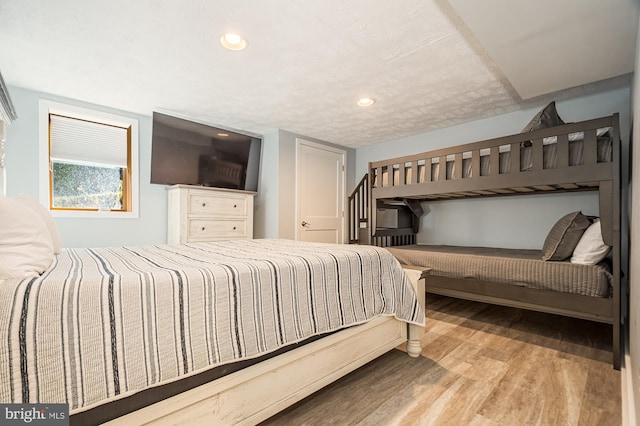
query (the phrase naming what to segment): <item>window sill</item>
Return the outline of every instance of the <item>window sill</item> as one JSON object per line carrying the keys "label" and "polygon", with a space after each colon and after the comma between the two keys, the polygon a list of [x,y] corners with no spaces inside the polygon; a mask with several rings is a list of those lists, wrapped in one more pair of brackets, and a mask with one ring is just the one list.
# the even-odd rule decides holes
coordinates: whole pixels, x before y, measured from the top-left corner
{"label": "window sill", "polygon": [[53,217],[66,218],[81,218],[104,219],[128,219],[139,218],[139,215],[137,211],[130,212],[108,211],[81,211],[59,210],[49,210]]}

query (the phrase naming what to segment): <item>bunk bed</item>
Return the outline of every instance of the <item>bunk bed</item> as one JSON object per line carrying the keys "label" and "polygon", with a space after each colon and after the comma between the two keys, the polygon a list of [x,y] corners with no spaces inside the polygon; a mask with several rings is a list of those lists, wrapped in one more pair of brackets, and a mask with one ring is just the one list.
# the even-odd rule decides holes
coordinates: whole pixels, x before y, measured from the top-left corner
{"label": "bunk bed", "polygon": [[[620,368],[621,346],[621,324],[620,149],[619,114],[565,125],[561,120],[546,126],[543,121],[550,108],[557,114],[553,103],[540,112],[522,133],[433,151],[370,163],[368,176],[360,183],[367,189],[357,188],[351,198],[350,241],[387,247],[403,264],[431,269],[427,286],[427,292],[586,319],[612,324],[613,329],[613,364],[616,369]],[[570,261],[571,251],[556,259],[543,260],[544,252],[535,250],[511,250],[479,248],[432,247],[416,246],[416,228],[408,225],[407,215],[413,215],[413,224],[421,213],[415,207],[422,202],[479,197],[511,196],[521,194],[544,194],[570,191],[597,191],[599,195],[599,219],[582,218],[578,236],[594,222],[600,227],[602,240],[610,249],[607,259],[596,265],[575,264]],[[596,286],[591,289],[580,281],[587,275],[595,275]],[[542,282],[532,282],[526,277],[535,271],[542,276]],[[487,269],[498,271],[498,277],[475,272]],[[565,230],[565,223],[558,222],[554,228]],[[572,212],[572,218],[581,212]]]}

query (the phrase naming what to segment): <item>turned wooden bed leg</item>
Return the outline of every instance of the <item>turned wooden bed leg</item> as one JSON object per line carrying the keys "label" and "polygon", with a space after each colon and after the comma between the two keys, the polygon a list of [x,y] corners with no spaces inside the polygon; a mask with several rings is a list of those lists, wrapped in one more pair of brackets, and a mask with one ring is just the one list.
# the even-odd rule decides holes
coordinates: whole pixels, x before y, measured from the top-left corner
{"label": "turned wooden bed leg", "polygon": [[421,339],[424,334],[424,328],[422,327],[410,324],[408,327],[408,332],[409,334],[406,346],[406,349],[409,356],[414,357],[420,357],[422,350],[422,346]]}
{"label": "turned wooden bed leg", "polygon": [[[425,286],[426,276],[430,270],[414,269],[405,267],[405,271],[411,282],[418,298],[419,303],[426,312],[426,295]],[[424,327],[412,324],[407,324],[407,337],[406,350],[409,356],[414,357],[419,357],[422,351],[422,339],[425,333],[425,329]]]}

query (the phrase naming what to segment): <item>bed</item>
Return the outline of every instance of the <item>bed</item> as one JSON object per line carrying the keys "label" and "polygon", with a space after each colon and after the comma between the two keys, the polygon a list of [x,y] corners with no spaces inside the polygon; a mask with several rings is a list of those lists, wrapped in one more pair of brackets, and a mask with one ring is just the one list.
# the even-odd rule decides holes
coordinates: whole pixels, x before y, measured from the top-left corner
{"label": "bed", "polygon": [[49,266],[27,278],[6,278],[1,282],[0,335],[4,343],[0,348],[0,403],[69,403],[70,424],[132,424],[151,423],[256,424],[367,362],[404,343],[410,356],[419,356],[424,310],[411,284],[419,283],[419,275],[403,271],[396,259],[382,248],[323,244],[267,239],[151,246],[83,249],[59,249]]}
{"label": "bed", "polygon": [[[387,247],[403,264],[432,268],[426,291],[462,298],[519,307],[608,323],[612,325],[614,369],[620,367],[621,345],[620,291],[621,269],[620,210],[620,139],[618,114],[575,123],[563,123],[552,102],[540,111],[519,134],[370,163],[368,173],[350,197],[350,238],[352,242]],[[599,195],[599,218],[578,217],[582,212],[567,212],[580,223],[561,217],[551,230],[541,251],[509,251],[497,248],[416,247],[416,222],[421,213],[420,203],[464,198],[508,196],[573,191],[597,191]],[[595,231],[586,232],[592,225],[596,230],[607,258],[589,259],[590,265],[572,263],[573,252],[584,234],[595,235]],[[573,228],[574,236],[564,243],[560,254],[543,259],[548,250],[564,236],[559,233]],[[585,282],[585,276],[598,276],[594,288]],[[529,278],[537,273],[542,281],[530,282]],[[402,212],[414,220],[399,220]],[[395,220],[387,220],[390,212]]]}

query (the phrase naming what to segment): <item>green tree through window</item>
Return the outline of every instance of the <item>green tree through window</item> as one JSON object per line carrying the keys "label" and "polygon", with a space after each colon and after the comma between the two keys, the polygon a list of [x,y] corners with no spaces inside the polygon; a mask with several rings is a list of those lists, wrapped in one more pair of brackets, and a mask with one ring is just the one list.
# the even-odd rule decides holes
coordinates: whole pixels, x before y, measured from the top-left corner
{"label": "green tree through window", "polygon": [[123,172],[122,168],[112,168],[81,165],[59,162],[53,162],[53,170],[52,174],[53,184],[53,207],[60,208],[89,208],[122,210],[123,202],[122,198]]}

